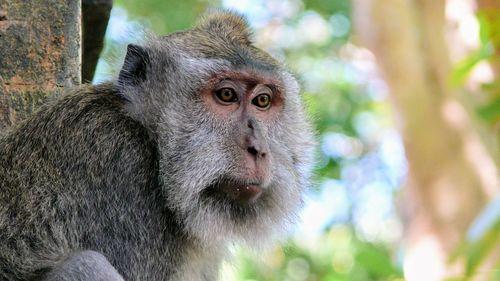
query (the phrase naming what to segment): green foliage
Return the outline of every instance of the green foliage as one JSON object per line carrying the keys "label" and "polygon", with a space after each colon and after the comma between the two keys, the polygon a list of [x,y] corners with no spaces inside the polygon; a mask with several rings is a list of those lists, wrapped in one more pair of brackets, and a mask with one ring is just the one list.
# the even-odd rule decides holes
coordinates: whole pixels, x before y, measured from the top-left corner
{"label": "green foliage", "polygon": [[[453,263],[463,259],[465,262],[465,274],[462,276],[448,280],[448,281],[455,280],[462,280],[460,281],[472,280],[479,275],[491,277],[486,280],[500,280],[500,272],[490,271],[492,272],[478,272],[478,269],[486,258],[491,254],[494,249],[498,249],[498,245],[500,245],[500,217],[498,217],[495,223],[476,241],[464,241],[463,243],[452,256],[449,263]],[[500,260],[497,260],[495,265],[491,268],[500,268]]]}
{"label": "green foliage", "polygon": [[315,241],[291,241],[282,248],[277,248],[266,259],[266,264],[253,255],[245,252],[241,252],[237,271],[233,276],[226,276],[227,280],[234,278],[238,280],[249,280],[270,281],[293,280],[313,281],[317,280],[332,281],[398,280],[402,280],[402,273],[391,261],[390,254],[385,246],[364,242],[356,237],[355,232],[347,226],[335,226]]}
{"label": "green foliage", "polygon": [[314,0],[305,0],[304,5],[306,10],[313,10],[318,12],[322,15],[326,17],[330,16],[336,13],[342,13],[345,15],[351,15],[351,4],[349,0],[334,1]]}
{"label": "green foliage", "polygon": [[482,43],[479,49],[471,53],[471,54],[456,65],[451,77],[451,82],[455,87],[462,86],[468,76],[475,66],[479,63],[488,59],[492,57],[494,52],[493,45],[488,41],[483,42]]}
{"label": "green foliage", "polygon": [[[480,29],[479,36],[480,47],[461,62],[455,66],[451,79],[453,85],[458,87],[463,85],[471,72],[476,65],[481,62],[489,62],[495,65],[500,59],[498,56],[500,49],[500,11],[496,10],[480,10],[477,14]],[[452,256],[450,259],[450,263],[465,261],[465,275],[458,277],[447,280],[474,280],[480,275],[479,280],[500,280],[500,271],[484,272],[477,272],[483,262],[491,253],[494,249],[498,249],[500,242],[500,216],[496,220],[489,229],[485,230],[481,237],[474,241],[465,240]],[[500,119],[500,79],[481,86],[482,104],[476,107],[477,116],[486,123],[493,127],[498,126]],[[499,260],[489,268],[500,268],[500,260]]]}
{"label": "green foliage", "polygon": [[488,123],[494,125],[494,124],[498,124],[500,121],[500,97],[497,97],[497,98],[490,102],[478,108],[477,111],[478,116]]}
{"label": "green foliage", "polygon": [[[454,67],[451,77],[451,84],[456,87],[461,87],[465,82],[476,65],[482,62],[488,61],[494,64],[500,60],[498,53],[500,49],[500,12],[492,10],[482,10],[478,12],[477,17],[479,24],[479,40],[480,44],[478,49],[473,52]],[[485,95],[484,101],[476,110],[477,115],[485,122],[493,126],[500,121],[500,81],[497,80],[490,84],[483,86],[483,91]]]}
{"label": "green foliage", "polygon": [[114,3],[116,6],[120,6],[126,9],[131,17],[133,18],[145,20],[152,29],[159,34],[164,34],[189,28],[207,8],[208,3],[203,1],[193,0],[172,1],[152,0],[143,0],[139,1],[129,0],[115,0]]}

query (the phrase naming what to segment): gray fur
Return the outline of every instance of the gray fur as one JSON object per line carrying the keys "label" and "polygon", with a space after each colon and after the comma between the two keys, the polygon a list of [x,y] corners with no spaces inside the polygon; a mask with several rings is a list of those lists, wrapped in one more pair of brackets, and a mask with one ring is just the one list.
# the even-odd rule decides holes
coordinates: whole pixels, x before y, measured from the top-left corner
{"label": "gray fur", "polygon": [[122,277],[103,255],[97,252],[91,251],[74,252],[56,268],[49,273],[43,281],[54,281],[77,280],[111,281],[124,281]]}
{"label": "gray fur", "polygon": [[[281,65],[264,52],[251,45],[250,33],[243,19],[231,13],[219,12],[207,16],[194,29],[159,38],[151,37],[139,51],[147,58],[144,73],[135,72],[138,61],[126,60],[117,83],[94,86],[83,86],[45,106],[22,124],[0,138],[0,280],[120,280],[120,275],[126,280],[216,280],[218,263],[225,257],[227,246],[235,242],[242,242],[254,247],[265,246],[295,221],[307,182],[311,157],[312,133],[302,106],[297,82]],[[211,75],[225,71],[242,71],[266,75],[280,81],[284,95],[283,107],[276,121],[259,123],[259,129],[269,148],[269,177],[263,184],[265,191],[255,203],[246,205],[231,204],[206,194],[206,188],[223,175],[239,176],[245,172],[239,163],[241,153],[236,147],[233,136],[238,124],[218,121],[204,106],[199,93]]]}

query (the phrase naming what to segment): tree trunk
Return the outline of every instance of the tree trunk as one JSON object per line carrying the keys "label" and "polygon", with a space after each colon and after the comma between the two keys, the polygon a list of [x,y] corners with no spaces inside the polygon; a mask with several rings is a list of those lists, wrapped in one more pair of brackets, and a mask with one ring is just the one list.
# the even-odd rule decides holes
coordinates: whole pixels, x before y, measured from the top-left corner
{"label": "tree trunk", "polygon": [[404,269],[407,280],[441,280],[445,274],[453,271],[446,264],[446,259],[464,237],[469,225],[482,208],[498,191],[498,181],[494,162],[483,145],[465,109],[456,99],[457,93],[449,85],[451,65],[449,60],[444,31],[445,24],[443,0],[354,0],[354,17],[358,36],[373,52],[391,92],[391,98],[395,107],[409,165],[408,183],[404,191],[405,237],[405,256]]}
{"label": "tree trunk", "polygon": [[81,73],[83,82],[91,82],[94,76],[95,70],[104,42],[104,37],[110,15],[110,13],[112,6],[112,0],[82,0],[82,17],[83,43],[82,68]]}
{"label": "tree trunk", "polygon": [[81,13],[79,0],[50,0],[36,1],[14,0],[0,0],[0,132],[29,115],[46,97],[70,87],[80,84],[81,53],[80,48],[81,26],[80,21]]}

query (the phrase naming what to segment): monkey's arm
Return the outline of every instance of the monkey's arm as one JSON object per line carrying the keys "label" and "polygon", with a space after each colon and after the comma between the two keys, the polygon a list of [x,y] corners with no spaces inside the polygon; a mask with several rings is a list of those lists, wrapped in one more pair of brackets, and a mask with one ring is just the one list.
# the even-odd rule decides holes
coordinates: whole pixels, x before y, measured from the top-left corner
{"label": "monkey's arm", "polygon": [[71,281],[75,280],[82,281],[125,281],[122,277],[103,255],[94,251],[81,251],[73,254],[52,269],[42,281]]}

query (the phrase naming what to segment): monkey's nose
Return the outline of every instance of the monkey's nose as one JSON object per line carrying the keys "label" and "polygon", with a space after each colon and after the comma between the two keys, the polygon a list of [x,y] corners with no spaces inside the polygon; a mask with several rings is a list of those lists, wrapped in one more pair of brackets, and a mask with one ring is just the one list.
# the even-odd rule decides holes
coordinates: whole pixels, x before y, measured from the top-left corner
{"label": "monkey's nose", "polygon": [[247,148],[247,151],[252,155],[257,158],[265,158],[266,154],[265,152],[261,152],[253,146],[251,146]]}
{"label": "monkey's nose", "polygon": [[266,156],[266,151],[255,137],[249,136],[251,137],[247,137],[246,144],[247,142],[247,152],[256,158],[265,158]]}

